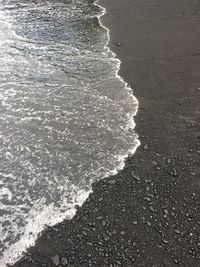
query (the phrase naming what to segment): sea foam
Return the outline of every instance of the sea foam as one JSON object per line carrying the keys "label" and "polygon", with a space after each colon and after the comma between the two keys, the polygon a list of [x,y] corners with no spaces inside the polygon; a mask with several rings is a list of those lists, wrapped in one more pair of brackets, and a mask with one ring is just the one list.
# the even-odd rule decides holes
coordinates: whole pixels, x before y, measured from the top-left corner
{"label": "sea foam", "polygon": [[0,198],[1,202],[0,237],[0,266],[5,267],[7,263],[12,264],[22,257],[28,247],[33,246],[38,236],[44,231],[46,226],[52,226],[66,219],[71,219],[76,213],[76,205],[81,206],[92,191],[92,183],[99,180],[115,174],[124,167],[124,162],[126,158],[134,153],[140,143],[137,135],[134,131],[135,125],[134,118],[138,109],[138,102],[131,89],[118,74],[121,62],[109,48],[110,32],[101,22],[101,18],[107,11],[96,2],[73,0],[66,3],[59,1],[37,1],[7,0],[0,3],[0,29],[1,34],[0,47],[1,54],[0,65],[0,142],[1,146],[0,155]]}

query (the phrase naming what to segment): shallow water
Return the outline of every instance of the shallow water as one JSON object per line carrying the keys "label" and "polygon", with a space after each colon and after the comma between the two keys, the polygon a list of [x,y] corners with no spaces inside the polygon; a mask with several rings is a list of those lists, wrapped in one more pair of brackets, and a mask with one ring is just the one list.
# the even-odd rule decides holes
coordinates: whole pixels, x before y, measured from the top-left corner
{"label": "shallow water", "polygon": [[134,130],[133,116],[137,111],[138,104],[131,91],[117,74],[120,64],[119,60],[115,56],[106,46],[108,39],[108,31],[99,23],[99,17],[104,11],[92,1],[72,0],[65,1],[23,0],[1,0],[0,5],[0,204],[0,265],[14,261],[29,246],[33,244],[38,234],[48,225],[53,225],[67,218],[72,218],[75,213],[75,205],[81,205],[88,196],[91,189],[91,183],[116,172],[123,167],[124,158],[130,153],[134,152],[139,143]]}

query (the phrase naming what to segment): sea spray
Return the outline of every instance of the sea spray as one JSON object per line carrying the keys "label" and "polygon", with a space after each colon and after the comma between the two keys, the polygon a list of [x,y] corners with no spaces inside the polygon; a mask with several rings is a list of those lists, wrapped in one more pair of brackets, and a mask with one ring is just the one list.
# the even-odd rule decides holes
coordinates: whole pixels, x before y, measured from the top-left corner
{"label": "sea spray", "polygon": [[81,206],[91,191],[92,183],[116,173],[124,167],[124,161],[127,156],[134,153],[139,143],[137,136],[134,131],[135,124],[133,118],[137,114],[138,103],[131,90],[118,74],[121,63],[108,47],[109,37],[109,30],[102,25],[100,18],[106,11],[96,3],[89,1],[74,0],[68,1],[38,1],[6,0],[0,3],[0,98],[1,104],[0,109],[0,198],[1,202],[0,237],[0,266],[13,263],[22,256],[26,249],[34,244],[36,239],[44,229],[46,225],[51,226],[66,219],[71,219],[76,212],[75,205]]}

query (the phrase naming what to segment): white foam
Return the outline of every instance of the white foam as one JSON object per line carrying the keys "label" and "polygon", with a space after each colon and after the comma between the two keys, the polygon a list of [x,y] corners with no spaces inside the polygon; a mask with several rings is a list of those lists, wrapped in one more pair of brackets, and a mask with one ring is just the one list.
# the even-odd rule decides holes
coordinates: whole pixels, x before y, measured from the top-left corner
{"label": "white foam", "polygon": [[[115,75],[124,85],[124,90],[128,90],[130,93],[130,98],[132,98],[133,103],[134,107],[136,104],[136,107],[132,114],[128,114],[129,116],[129,120],[127,126],[128,129],[134,129],[136,125],[134,120],[134,116],[136,116],[139,107],[139,103],[137,99],[133,94],[133,90],[128,85],[119,74],[121,63],[121,61],[117,58],[115,53],[114,52],[110,50],[109,46],[110,38],[110,30],[102,24],[101,19],[101,17],[105,15],[107,13],[106,9],[99,4],[98,5],[99,0],[94,1],[94,5],[98,6],[102,11],[102,12],[98,17],[101,27],[105,29],[107,33],[107,41],[104,47],[105,50],[106,48],[110,54],[111,52],[113,56],[116,60],[117,64],[117,69]],[[118,171],[123,169],[125,165],[125,161],[126,159],[129,155],[133,155],[137,149],[138,146],[140,146],[140,142],[137,135],[136,139],[136,143],[135,146],[129,149],[127,153],[128,154],[120,155],[115,156],[117,157],[121,160],[120,161],[119,167],[118,167],[110,172],[116,175]]]}
{"label": "white foam", "polygon": [[[42,198],[39,202],[35,202],[35,205],[28,215],[27,223],[24,229],[24,232],[19,241],[10,246],[4,253],[1,261],[0,259],[0,266],[3,267],[7,264],[13,264],[22,257],[25,252],[29,247],[34,245],[36,240],[41,233],[47,225],[52,226],[56,224],[61,222],[66,219],[72,219],[76,212],[76,205],[81,206],[87,198],[92,191],[91,185],[92,180],[89,185],[87,190],[81,189],[72,185],[70,186],[70,190],[67,198],[63,199],[62,208],[56,208],[54,204],[44,205]],[[132,98],[133,109],[127,116],[128,120],[123,130],[126,132],[135,128],[134,116],[137,114],[138,108],[138,102],[133,94],[132,90],[122,78],[118,74],[120,69],[121,61],[116,58],[116,54],[109,49],[109,45],[110,37],[109,30],[103,25],[101,21],[101,17],[106,14],[106,9],[100,6],[97,0],[94,4],[99,7],[102,11],[98,17],[101,27],[105,29],[107,34],[107,41],[104,47],[105,50],[112,55],[114,60],[116,64],[116,70],[115,77],[119,80],[124,84],[124,90],[128,90],[131,100]],[[125,164],[125,160],[129,155],[133,155],[140,143],[136,136],[134,143],[128,150],[127,153],[123,153],[115,156],[114,157],[117,163],[116,167],[112,169],[107,171],[104,176],[101,177],[101,179],[117,174],[119,170],[123,169]],[[12,195],[7,188],[3,190],[4,194],[10,200],[12,199]],[[6,155],[8,160],[12,160],[12,155],[8,150]],[[12,178],[12,174],[2,173],[4,177]],[[59,181],[55,175],[55,179],[58,184]],[[31,169],[29,165],[25,166]],[[47,125],[46,127],[53,128]],[[99,170],[95,170],[96,173]],[[66,189],[64,187],[63,191]]]}
{"label": "white foam", "polygon": [[29,219],[25,228],[25,230],[20,240],[9,247],[9,249],[4,253],[3,257],[0,261],[0,266],[3,267],[8,265],[6,264],[13,264],[21,258],[24,254],[28,247],[34,246],[36,240],[45,229],[48,226],[53,226],[65,220],[65,219],[69,220],[73,218],[76,213],[76,206],[81,206],[85,201],[88,197],[92,190],[86,191],[79,189],[72,185],[72,202],[67,205],[64,212],[60,212],[60,208],[57,208],[52,204],[48,206],[44,206],[41,199],[41,204],[31,210],[31,214],[29,215]]}

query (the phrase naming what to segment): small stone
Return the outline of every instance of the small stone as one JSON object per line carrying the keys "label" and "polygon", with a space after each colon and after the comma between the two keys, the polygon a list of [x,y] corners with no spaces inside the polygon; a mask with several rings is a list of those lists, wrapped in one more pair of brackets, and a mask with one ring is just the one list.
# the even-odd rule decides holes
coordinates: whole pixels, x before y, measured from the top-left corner
{"label": "small stone", "polygon": [[137,221],[133,221],[134,226],[135,225],[139,223]]}
{"label": "small stone", "polygon": [[32,262],[32,258],[29,256],[25,256],[24,259],[26,262],[31,263]]}
{"label": "small stone", "polygon": [[152,164],[155,166],[159,165],[158,164],[158,162],[154,160],[153,159]]}
{"label": "small stone", "polygon": [[83,230],[82,233],[84,236],[87,236],[87,232]]}
{"label": "small stone", "polygon": [[102,221],[102,226],[105,227],[106,225],[106,221]]}
{"label": "small stone", "polygon": [[146,143],[143,148],[144,150],[148,150],[148,145]]}
{"label": "small stone", "polygon": [[145,200],[149,202],[150,202],[151,199],[148,197],[146,197]]}
{"label": "small stone", "polygon": [[132,172],[131,174],[133,178],[134,178],[138,181],[140,181],[140,180],[139,176]]}
{"label": "small stone", "polygon": [[154,212],[154,210],[152,206],[149,206],[149,210],[153,212]]}
{"label": "small stone", "polygon": [[93,245],[91,242],[87,242],[86,245],[90,246],[94,246]]}
{"label": "small stone", "polygon": [[106,182],[111,185],[112,185],[116,183],[116,181],[117,180],[113,179]]}
{"label": "small stone", "polygon": [[176,177],[178,176],[178,174],[176,170],[177,169],[173,169],[170,174],[171,176]]}
{"label": "small stone", "polygon": [[60,255],[55,255],[53,258],[53,264],[56,266],[58,266],[60,261],[59,256]]}
{"label": "small stone", "polygon": [[166,216],[168,214],[168,210],[167,209],[163,209],[165,210],[163,211]]}
{"label": "small stone", "polygon": [[180,234],[180,231],[177,229],[174,230],[175,233]]}
{"label": "small stone", "polygon": [[121,46],[121,43],[119,42],[116,43],[117,46]]}
{"label": "small stone", "polygon": [[126,233],[123,231],[121,231],[120,234],[123,235]]}
{"label": "small stone", "polygon": [[171,158],[167,159],[167,163],[170,164],[171,164],[171,159],[169,159]]}
{"label": "small stone", "polygon": [[63,266],[67,265],[68,261],[66,257],[62,257],[61,259],[61,263]]}
{"label": "small stone", "polygon": [[173,260],[175,264],[178,264],[179,262],[179,260],[177,259],[175,259]]}

